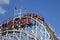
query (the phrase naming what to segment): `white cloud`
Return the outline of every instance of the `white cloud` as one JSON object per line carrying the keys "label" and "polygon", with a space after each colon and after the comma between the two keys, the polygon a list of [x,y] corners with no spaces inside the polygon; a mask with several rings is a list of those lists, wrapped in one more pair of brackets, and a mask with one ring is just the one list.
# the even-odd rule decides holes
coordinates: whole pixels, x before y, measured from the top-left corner
{"label": "white cloud", "polygon": [[10,2],[10,0],[0,0],[0,5],[5,4],[9,4]]}
{"label": "white cloud", "polygon": [[0,7],[0,14],[3,14],[7,11],[5,10]]}
{"label": "white cloud", "polygon": [[3,5],[11,3],[10,2],[10,0],[0,0],[0,14],[3,14],[7,11],[1,7],[3,6]]}

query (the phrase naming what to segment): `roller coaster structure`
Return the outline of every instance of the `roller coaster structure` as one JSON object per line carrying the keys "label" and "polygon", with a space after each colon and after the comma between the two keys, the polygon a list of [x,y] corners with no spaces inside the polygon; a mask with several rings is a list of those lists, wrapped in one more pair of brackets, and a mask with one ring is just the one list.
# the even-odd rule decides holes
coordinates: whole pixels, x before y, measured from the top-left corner
{"label": "roller coaster structure", "polygon": [[10,20],[9,20],[6,22],[0,25],[0,40],[60,40],[56,37],[55,33],[50,26],[50,25],[47,24],[42,16],[40,16],[34,13],[26,13],[22,15],[21,14],[21,12],[18,12],[20,15],[15,17]]}

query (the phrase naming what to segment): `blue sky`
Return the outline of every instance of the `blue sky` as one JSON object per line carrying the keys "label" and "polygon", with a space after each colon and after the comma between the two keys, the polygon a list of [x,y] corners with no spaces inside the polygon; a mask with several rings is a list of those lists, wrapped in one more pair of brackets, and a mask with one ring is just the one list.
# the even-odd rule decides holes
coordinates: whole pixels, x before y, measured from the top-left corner
{"label": "blue sky", "polygon": [[[21,11],[24,11],[32,13],[38,13],[36,14],[40,15],[44,17],[46,22],[50,25],[51,25],[55,32],[56,32],[57,36],[59,36],[60,38],[60,0],[4,0],[6,1],[2,0],[4,1],[0,1],[0,24],[7,20],[9,18],[13,16],[14,12],[14,7],[16,6],[18,10],[19,8],[23,10]],[[1,2],[2,2],[2,3],[1,4]],[[25,10],[25,8],[26,8],[26,9]],[[3,9],[3,10],[2,11],[2,9]]]}

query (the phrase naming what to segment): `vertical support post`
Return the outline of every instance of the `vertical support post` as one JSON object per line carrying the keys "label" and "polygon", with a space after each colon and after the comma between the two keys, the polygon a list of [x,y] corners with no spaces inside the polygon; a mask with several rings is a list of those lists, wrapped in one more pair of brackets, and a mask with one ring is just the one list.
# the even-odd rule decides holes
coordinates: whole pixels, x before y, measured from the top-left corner
{"label": "vertical support post", "polygon": [[[36,36],[37,36],[37,32],[38,32],[37,20],[36,20]],[[37,38],[34,39],[37,40]],[[37,19],[37,18],[36,18]]]}
{"label": "vertical support post", "polygon": [[[29,40],[29,36],[28,38],[29,34],[27,34],[27,40]],[[28,31],[27,30],[27,32],[28,32]]]}
{"label": "vertical support post", "polygon": [[[17,17],[19,17],[21,21],[21,9],[18,11],[20,11],[18,15],[20,16]],[[22,30],[20,29],[21,25],[19,25],[19,30]],[[20,40],[21,40],[21,31],[20,33]]]}
{"label": "vertical support post", "polygon": [[[21,21],[21,8],[20,10],[20,16],[19,17]],[[20,33],[20,40],[21,40],[21,31]],[[21,25],[20,26],[21,28]],[[19,29],[20,29],[20,28],[19,27]]]}
{"label": "vertical support post", "polygon": [[6,33],[5,38],[7,40],[7,35]]}
{"label": "vertical support post", "polygon": [[42,22],[42,26],[43,26],[45,30],[44,34],[45,32],[45,40],[47,40],[46,37],[46,31],[47,33],[46,29],[43,24],[43,20]]}
{"label": "vertical support post", "polygon": [[14,40],[15,32],[13,32],[13,40]]}
{"label": "vertical support post", "polygon": [[[27,33],[27,40],[29,40],[29,37],[28,36],[30,35]],[[28,30],[25,31],[30,32]],[[28,19],[27,15],[26,17]],[[28,23],[28,20],[27,20],[27,23]],[[27,25],[26,26],[27,26]],[[28,27],[27,27],[28,28]]]}
{"label": "vertical support post", "polygon": [[41,40],[43,40],[43,36],[42,33],[43,35],[42,27],[41,25],[41,31],[40,29],[41,33]]}
{"label": "vertical support post", "polygon": [[[14,13],[14,20],[16,19],[15,18],[16,14],[18,18],[20,18],[21,21],[21,9],[16,10],[15,8]],[[20,33],[20,40],[21,40],[21,31]],[[19,26],[19,30],[21,30],[20,27],[20,25],[17,26]],[[13,28],[14,28],[14,27],[13,26]],[[14,22],[14,21],[13,21],[13,22]]]}
{"label": "vertical support post", "polygon": [[21,31],[20,34],[20,39],[18,40],[21,40]]}
{"label": "vertical support post", "polygon": [[8,31],[8,28],[6,28],[6,32],[5,39],[7,40],[8,38],[7,37],[8,33],[7,29]]}
{"label": "vertical support post", "polygon": [[45,40],[46,40],[46,28],[45,30]]}

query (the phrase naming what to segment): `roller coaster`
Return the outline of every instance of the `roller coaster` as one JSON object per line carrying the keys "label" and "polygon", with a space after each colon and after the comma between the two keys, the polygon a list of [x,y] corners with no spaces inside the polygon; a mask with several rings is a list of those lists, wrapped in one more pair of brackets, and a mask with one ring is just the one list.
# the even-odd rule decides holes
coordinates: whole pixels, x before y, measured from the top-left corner
{"label": "roller coaster", "polygon": [[0,40],[60,40],[56,37],[55,33],[50,26],[51,25],[48,25],[45,21],[45,19],[41,16],[34,13],[25,13],[25,14],[17,16],[13,18],[12,18],[6,22],[0,25]]}

